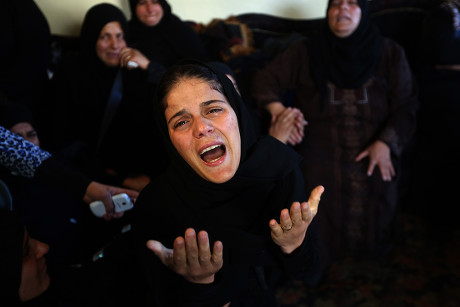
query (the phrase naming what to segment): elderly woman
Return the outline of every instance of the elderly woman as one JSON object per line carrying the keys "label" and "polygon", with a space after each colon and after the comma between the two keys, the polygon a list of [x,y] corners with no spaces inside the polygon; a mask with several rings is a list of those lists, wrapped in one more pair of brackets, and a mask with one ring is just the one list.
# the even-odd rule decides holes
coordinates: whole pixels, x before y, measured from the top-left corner
{"label": "elderly woman", "polygon": [[[128,43],[138,49],[151,61],[152,65],[156,65],[159,67],[168,67],[185,58],[192,58],[202,60],[209,60],[208,53],[198,35],[191,27],[175,15],[172,12],[171,6],[164,0],[129,0],[129,4],[132,15],[129,25],[130,35]],[[137,56],[134,60],[140,59],[143,57]]]}
{"label": "elderly woman", "polygon": [[397,184],[400,157],[415,128],[415,114],[418,103],[415,84],[403,49],[393,41],[380,35],[376,26],[369,21],[367,0],[329,0],[324,28],[317,35],[293,45],[256,74],[253,80],[252,93],[259,106],[276,117],[286,109],[281,97],[287,89],[296,89],[292,104],[302,112],[307,123],[302,141],[295,148],[304,158],[303,171],[307,190],[320,181],[330,192],[322,200],[322,209],[317,218],[323,245],[321,259],[325,260],[352,254],[365,255],[385,255],[391,248],[394,236],[398,197]]}
{"label": "elderly woman", "polygon": [[309,227],[316,213],[323,187],[319,186],[313,190],[308,203],[299,166],[300,158],[294,151],[270,136],[259,139],[253,129],[249,114],[231,81],[221,72],[210,65],[195,63],[184,63],[168,69],[159,86],[157,110],[156,115],[168,149],[171,163],[166,173],[144,189],[137,200],[133,229],[143,247],[143,258],[152,287],[152,296],[158,306],[216,306],[233,305],[270,306],[274,304],[273,283],[281,273],[291,276],[305,277],[314,272],[317,259],[313,233]]}

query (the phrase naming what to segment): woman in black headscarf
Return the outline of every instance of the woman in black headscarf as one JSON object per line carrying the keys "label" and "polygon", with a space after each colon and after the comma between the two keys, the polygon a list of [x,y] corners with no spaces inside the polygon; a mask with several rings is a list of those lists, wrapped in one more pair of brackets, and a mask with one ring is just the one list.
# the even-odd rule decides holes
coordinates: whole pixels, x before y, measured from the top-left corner
{"label": "woman in black headscarf", "polygon": [[53,80],[55,120],[54,138],[57,149],[67,148],[75,156],[71,158],[92,177],[104,182],[127,187],[140,191],[151,178],[163,170],[166,161],[161,148],[146,143],[155,133],[150,102],[153,97],[156,84],[149,81],[149,72],[142,69],[131,69],[127,68],[128,56],[122,56],[126,46],[127,21],[121,10],[110,4],[104,3],[93,6],[87,13],[82,26],[80,38],[80,53],[77,59],[72,58],[64,64],[62,70],[56,72]]}
{"label": "woman in black headscarf", "polygon": [[207,51],[204,46],[199,37],[188,24],[172,13],[171,6],[164,0],[129,0],[129,3],[132,16],[129,22],[129,30],[130,32],[129,43],[146,55],[150,61],[160,64],[166,68],[185,58],[192,58],[200,60],[208,60],[209,58]]}
{"label": "woman in black headscarf", "polygon": [[397,186],[400,170],[400,158],[415,129],[415,114],[418,103],[415,84],[403,49],[393,41],[380,35],[377,28],[369,20],[367,0],[329,0],[327,8],[327,15],[323,28],[316,35],[295,44],[256,74],[253,82],[252,93],[259,106],[276,117],[286,109],[281,97],[289,89],[295,89],[292,105],[301,110],[308,124],[293,129],[305,129],[302,141],[295,148],[304,158],[303,170],[307,191],[319,180],[329,191],[322,201],[322,209],[317,218],[323,245],[321,258],[326,266],[331,260],[344,255],[385,255],[391,248],[394,237],[398,195]]}
{"label": "woman in black headscarf", "polygon": [[[273,282],[282,271],[288,275],[304,276],[313,273],[317,261],[312,227],[308,228],[315,214],[323,187],[318,187],[313,191],[308,204],[299,167],[300,158],[295,152],[272,137],[258,138],[247,110],[230,80],[211,64],[189,62],[169,68],[159,86],[156,116],[167,147],[171,163],[164,176],[153,182],[141,193],[136,203],[133,229],[143,248],[142,254],[147,273],[152,283],[152,296],[158,306],[223,306],[229,302],[233,306],[274,306]],[[180,267],[182,257],[187,257],[188,266]],[[145,247],[146,241],[156,255]]]}

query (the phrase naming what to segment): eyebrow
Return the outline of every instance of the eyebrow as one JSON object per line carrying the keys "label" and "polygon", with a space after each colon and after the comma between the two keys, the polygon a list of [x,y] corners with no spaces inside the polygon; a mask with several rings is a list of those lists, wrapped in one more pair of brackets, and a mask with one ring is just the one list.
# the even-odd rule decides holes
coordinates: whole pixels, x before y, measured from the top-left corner
{"label": "eyebrow", "polygon": [[[216,102],[222,102],[226,103],[225,101],[216,99],[212,99],[214,100],[205,101],[201,103],[200,104],[201,107],[204,107]],[[167,123],[169,125],[170,123],[173,119],[182,115],[187,112],[185,112],[184,108],[173,115]]]}

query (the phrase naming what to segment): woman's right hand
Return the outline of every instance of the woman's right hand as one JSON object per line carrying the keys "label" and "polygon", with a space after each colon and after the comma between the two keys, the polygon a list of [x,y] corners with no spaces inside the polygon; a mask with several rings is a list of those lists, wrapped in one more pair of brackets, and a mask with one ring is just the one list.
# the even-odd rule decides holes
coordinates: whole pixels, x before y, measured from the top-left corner
{"label": "woman's right hand", "polygon": [[121,49],[120,56],[120,65],[121,67],[125,67],[129,69],[133,69],[129,66],[128,67],[128,62],[134,62],[139,65],[140,69],[146,70],[150,62],[150,60],[142,53],[138,50],[133,48],[128,47]]}
{"label": "woman's right hand", "polygon": [[173,249],[166,248],[161,242],[154,240],[149,240],[146,244],[149,249],[153,251],[158,258],[162,261],[162,263],[178,274],[183,276],[187,280],[194,283],[203,284],[213,283],[215,274],[222,268],[223,262],[223,244],[219,241],[215,241],[212,253],[209,244],[209,238],[206,231],[200,231],[197,236],[193,228],[188,228],[185,232],[184,237],[180,236],[176,238],[173,245]]}

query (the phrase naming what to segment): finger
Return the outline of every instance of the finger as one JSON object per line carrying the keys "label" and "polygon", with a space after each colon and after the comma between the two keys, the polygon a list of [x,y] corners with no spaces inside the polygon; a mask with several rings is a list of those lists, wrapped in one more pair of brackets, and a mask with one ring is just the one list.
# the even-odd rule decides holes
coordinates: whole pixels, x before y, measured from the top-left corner
{"label": "finger", "polygon": [[308,203],[312,214],[315,216],[318,210],[319,203],[322,195],[325,189],[323,186],[319,185],[320,186],[315,187],[312,191],[309,198]]}
{"label": "finger", "polygon": [[208,235],[206,231],[200,231],[198,234],[198,259],[200,264],[202,265],[206,265],[210,263],[211,259],[211,254]]}
{"label": "finger", "polygon": [[153,251],[156,256],[166,265],[167,265],[170,259],[172,254],[172,250],[166,248],[161,242],[154,240],[150,240],[146,242],[147,249],[148,248]]}
{"label": "finger", "polygon": [[303,202],[301,205],[302,220],[305,222],[310,223],[311,221],[315,215],[314,213],[313,215],[312,209],[310,206],[308,202]]}
{"label": "finger", "polygon": [[283,229],[282,229],[280,224],[278,224],[276,220],[272,219],[269,223],[269,226],[274,236],[281,236],[283,233]]}
{"label": "finger", "polygon": [[280,218],[280,224],[283,231],[289,231],[292,229],[293,225],[293,223],[290,216],[289,211],[288,209],[284,209],[281,211]]}
{"label": "finger", "polygon": [[369,152],[366,150],[365,150],[359,154],[355,159],[356,162],[358,162],[369,155]]}
{"label": "finger", "polygon": [[187,261],[190,266],[199,266],[198,255],[199,255],[197,242],[197,238],[195,230],[192,228],[188,228],[185,233],[184,240],[185,238],[185,245],[186,257]]}
{"label": "finger", "polygon": [[223,263],[223,245],[221,241],[216,241],[214,244],[213,248],[213,252],[211,256],[211,261],[214,267],[218,268],[219,269],[222,267]]}
{"label": "finger", "polygon": [[293,202],[290,209],[290,215],[293,226],[297,223],[297,224],[301,222],[302,221],[302,217],[301,206],[299,202]]}
{"label": "finger", "polygon": [[184,238],[179,236],[175,240],[173,246],[173,260],[175,267],[179,270],[177,271],[184,270],[185,270],[187,263],[187,258]]}
{"label": "finger", "polygon": [[371,176],[374,170],[376,164],[374,160],[373,162],[372,159],[369,163],[369,165],[367,171],[367,175],[370,176]]}

